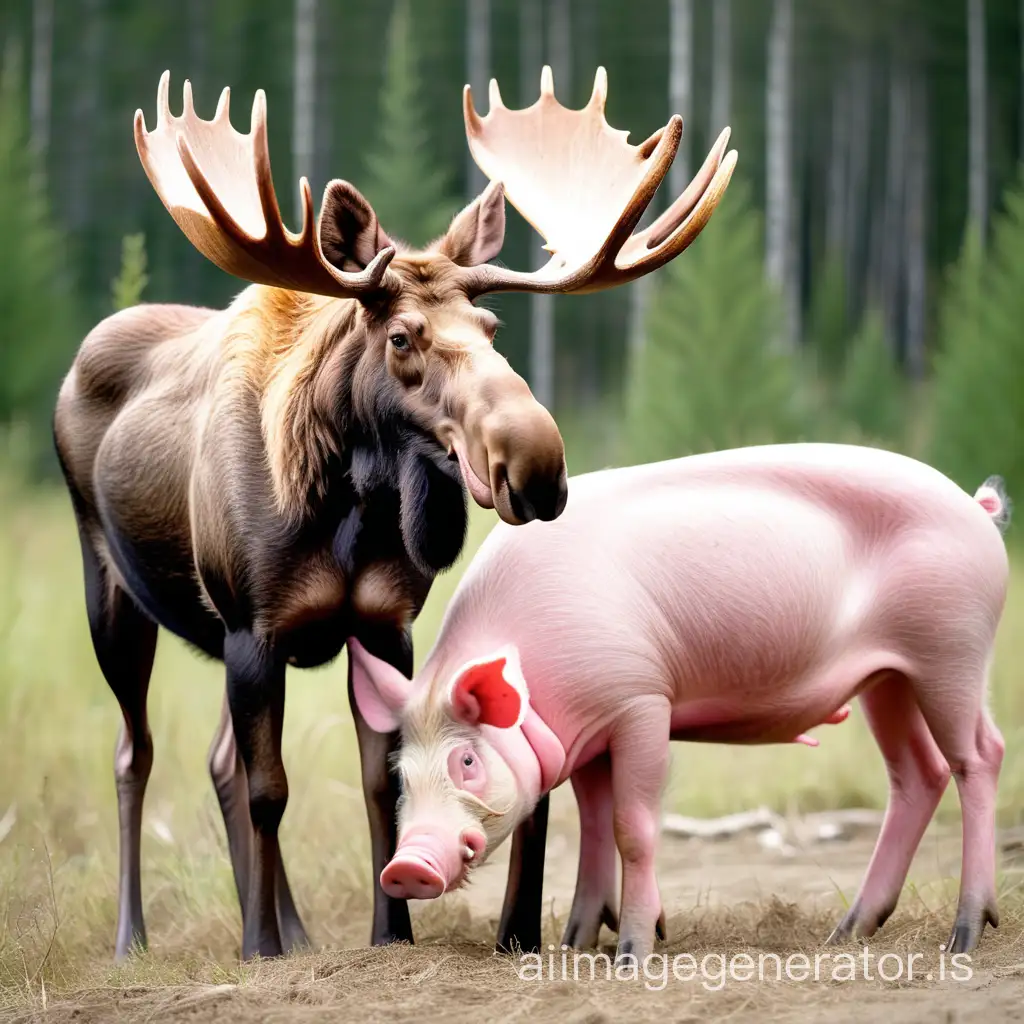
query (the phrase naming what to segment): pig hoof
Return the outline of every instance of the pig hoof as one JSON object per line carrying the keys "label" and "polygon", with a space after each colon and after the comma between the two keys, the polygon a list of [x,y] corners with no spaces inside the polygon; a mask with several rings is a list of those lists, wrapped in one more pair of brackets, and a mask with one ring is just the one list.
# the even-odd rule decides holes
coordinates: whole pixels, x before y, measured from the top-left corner
{"label": "pig hoof", "polygon": [[562,939],[562,944],[575,949],[587,949],[597,947],[601,926],[605,925],[612,931],[618,931],[618,916],[616,912],[609,904],[605,903],[597,915],[571,914]]}
{"label": "pig hoof", "polygon": [[664,941],[667,939],[667,926],[665,913],[663,908],[656,923],[655,931],[657,939]]}
{"label": "pig hoof", "polygon": [[837,945],[860,939],[870,938],[881,927],[893,912],[894,906],[888,907],[872,915],[864,913],[859,904],[855,903],[850,909],[826,940],[825,945]]}
{"label": "pig hoof", "polygon": [[606,903],[602,909],[601,914],[601,922],[612,931],[618,932],[619,928],[619,921],[618,914],[612,905]]}
{"label": "pig hoof", "polygon": [[966,909],[958,913],[950,938],[946,945],[946,952],[952,954],[971,952],[979,943],[986,924],[991,924],[994,928],[998,927],[999,917],[998,912],[993,905],[987,905],[979,911]]}

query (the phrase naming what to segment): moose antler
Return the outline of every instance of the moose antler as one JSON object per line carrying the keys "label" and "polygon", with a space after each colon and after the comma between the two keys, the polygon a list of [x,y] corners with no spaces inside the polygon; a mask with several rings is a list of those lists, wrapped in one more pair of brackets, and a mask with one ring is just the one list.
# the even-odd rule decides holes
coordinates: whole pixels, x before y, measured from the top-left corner
{"label": "moose antler", "polygon": [[147,131],[142,109],[135,113],[134,130],[138,154],[152,185],[183,232],[202,254],[226,272],[253,282],[336,297],[355,297],[377,288],[396,250],[385,246],[362,271],[355,273],[342,272],[326,259],[321,248],[319,223],[314,230],[311,189],[305,176],[300,179],[303,212],[301,232],[294,234],[284,226],[273,185],[266,133],[266,99],[262,88],[255,93],[249,134],[241,134],[231,126],[229,114],[230,88],[223,89],[213,121],[201,120],[194,111],[190,81],[184,83],[184,106],[182,116],[172,115],[168,101],[170,71],[165,71],[159,82],[157,126],[152,133]]}
{"label": "moose antler", "polygon": [[722,132],[695,178],[669,208],[651,225],[637,234],[632,233],[675,158],[682,132],[682,119],[677,115],[637,147],[627,143],[628,132],[611,129],[604,115],[608,85],[604,67],[598,69],[591,98],[582,110],[568,110],[555,98],[551,68],[543,67],[539,101],[520,111],[504,107],[495,79],[490,82],[490,111],[482,119],[476,112],[468,84],[464,91],[464,114],[468,144],[475,161],[490,179],[503,184],[508,199],[544,238],[551,260],[531,274],[489,265],[467,269],[472,291],[588,292],[612,287],[656,270],[683,251],[700,234],[727,186],[737,160],[736,151],[725,152],[730,129]]}

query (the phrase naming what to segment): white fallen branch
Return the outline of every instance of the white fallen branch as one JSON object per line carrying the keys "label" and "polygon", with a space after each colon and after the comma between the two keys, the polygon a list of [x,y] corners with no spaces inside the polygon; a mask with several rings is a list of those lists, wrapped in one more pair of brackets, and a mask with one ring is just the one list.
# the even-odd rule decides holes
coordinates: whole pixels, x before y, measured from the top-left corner
{"label": "white fallen branch", "polygon": [[849,809],[815,813],[788,819],[766,807],[710,819],[689,817],[677,814],[664,814],[662,821],[662,831],[667,834],[684,838],[716,841],[734,837],[744,833],[755,833],[762,848],[775,850],[789,857],[796,852],[795,846],[848,839],[859,830],[876,831],[880,826],[883,816],[881,812],[869,809]]}
{"label": "white fallen branch", "polygon": [[762,807],[755,810],[740,812],[713,819],[694,818],[676,814],[665,814],[662,819],[662,831],[668,834],[691,838],[715,840],[731,837],[744,832],[772,829],[782,832],[786,831],[786,824],[783,818],[768,808]]}

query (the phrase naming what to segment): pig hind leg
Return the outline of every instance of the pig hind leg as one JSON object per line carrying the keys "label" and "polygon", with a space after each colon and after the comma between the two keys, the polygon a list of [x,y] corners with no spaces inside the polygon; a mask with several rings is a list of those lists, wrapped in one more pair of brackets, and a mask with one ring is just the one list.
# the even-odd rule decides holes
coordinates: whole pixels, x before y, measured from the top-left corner
{"label": "pig hind leg", "polygon": [[895,908],[916,850],[949,781],[950,770],[929,730],[909,680],[899,673],[887,673],[861,694],[860,700],[866,719],[884,758],[889,780],[889,799],[884,821],[868,868],[855,901],[829,938],[830,943],[842,942],[854,937],[870,937],[885,921]]}
{"label": "pig hind leg", "polygon": [[617,851],[615,846],[612,795],[611,767],[607,755],[595,759],[573,773],[571,779],[580,815],[580,849],[577,881],[572,907],[562,942],[570,947],[582,949],[596,947],[602,923],[614,930],[618,929],[617,896]]}
{"label": "pig hind leg", "polygon": [[978,672],[976,685],[965,685],[963,676],[934,681],[916,687],[918,700],[933,737],[946,760],[956,781],[961,808],[963,829],[960,892],[954,927],[946,950],[951,953],[970,952],[977,944],[987,922],[997,927],[995,821],[997,787],[1004,751],[1004,740],[985,708],[986,672]]}

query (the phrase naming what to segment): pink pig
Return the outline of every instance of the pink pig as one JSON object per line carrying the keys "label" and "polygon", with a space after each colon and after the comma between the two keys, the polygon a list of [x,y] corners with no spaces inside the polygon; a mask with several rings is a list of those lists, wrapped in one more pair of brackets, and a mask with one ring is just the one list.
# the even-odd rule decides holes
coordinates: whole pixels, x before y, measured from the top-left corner
{"label": "pink pig", "polygon": [[998,919],[995,890],[995,801],[1004,743],[986,708],[987,677],[1007,587],[1008,563],[1000,533],[1010,510],[997,477],[971,497],[939,472],[905,456],[845,445],[800,444],[739,449],[572,478],[568,506],[559,520],[516,527],[495,526],[461,580],[428,659],[412,682],[350,640],[356,699],[371,728],[402,732],[399,847],[380,877],[383,890],[396,897],[433,898],[455,887],[530,814],[541,796],[569,779],[582,817],[578,885],[564,941],[576,947],[595,943],[601,922],[616,919],[616,849],[622,864],[618,956],[648,954],[663,915],[654,864],[670,740],[751,744],[806,740],[806,729],[845,717],[845,704],[857,696],[889,770],[890,800],[877,845],[856,901],[830,937],[835,941],[873,933],[893,911],[917,846],[953,773],[963,811],[962,887],[949,952],[969,951]]}

